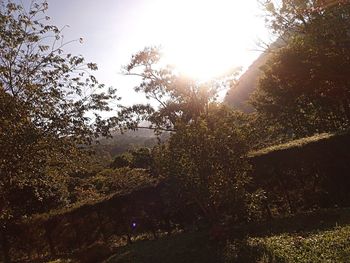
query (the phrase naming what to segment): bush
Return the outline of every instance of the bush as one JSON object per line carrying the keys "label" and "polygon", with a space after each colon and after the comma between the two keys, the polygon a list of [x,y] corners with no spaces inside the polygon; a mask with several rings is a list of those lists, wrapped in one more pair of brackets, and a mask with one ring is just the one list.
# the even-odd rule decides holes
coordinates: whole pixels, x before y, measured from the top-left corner
{"label": "bush", "polygon": [[279,262],[293,263],[326,262],[350,262],[350,225],[342,227],[337,227],[331,230],[323,231],[318,231],[306,234],[284,234],[263,238],[258,238],[250,239],[250,245],[259,247],[262,253],[262,257],[268,262],[276,263]]}
{"label": "bush", "polygon": [[[209,221],[214,222],[221,221],[225,218],[230,217],[232,221],[249,220],[250,214],[251,202],[254,199],[247,189],[251,179],[248,175],[250,165],[245,157],[248,149],[245,139],[244,131],[235,124],[239,118],[238,114],[224,107],[212,106],[209,113],[201,117],[186,125],[178,126],[178,131],[171,136],[167,144],[158,148],[155,152],[155,162],[158,169],[158,173],[172,179],[173,187],[177,188],[174,192],[178,193],[179,198],[185,198],[189,202],[194,203],[200,209],[202,213]],[[254,200],[257,205],[259,203]]]}

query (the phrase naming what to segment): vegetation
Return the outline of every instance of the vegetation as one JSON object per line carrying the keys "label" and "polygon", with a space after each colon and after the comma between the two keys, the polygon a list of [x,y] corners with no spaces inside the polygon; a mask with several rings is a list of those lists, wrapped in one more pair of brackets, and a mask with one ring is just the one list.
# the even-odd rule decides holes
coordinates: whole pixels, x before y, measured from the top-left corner
{"label": "vegetation", "polygon": [[310,233],[285,234],[263,238],[252,239],[251,242],[260,247],[264,251],[262,257],[267,262],[288,262],[292,263],[301,262],[348,262],[350,259],[350,243],[348,238],[350,233],[350,229],[349,225],[344,227],[337,227],[332,230],[322,231],[317,231]]}
{"label": "vegetation", "polygon": [[318,134],[310,137],[306,137],[301,139],[293,140],[283,144],[276,144],[276,145],[264,148],[257,151],[253,151],[249,153],[249,156],[254,158],[254,157],[262,155],[269,154],[275,152],[280,152],[286,150],[286,151],[292,149],[298,148],[302,149],[307,145],[314,144],[312,143],[317,143],[323,140],[327,140],[331,138],[336,136],[336,134],[324,133],[320,134]]}
{"label": "vegetation", "polygon": [[[0,226],[2,246],[5,262],[9,262],[8,238],[10,225],[22,218],[54,208],[63,206],[69,202],[66,182],[70,174],[81,169],[81,165],[86,161],[86,148],[78,145],[88,145],[94,137],[105,134],[107,122],[101,119],[97,112],[111,110],[108,106],[108,100],[115,98],[115,91],[109,88],[108,92],[102,92],[103,87],[89,71],[98,69],[94,63],[86,63],[83,57],[64,53],[63,48],[68,43],[62,42],[62,30],[48,23],[49,17],[42,15],[47,8],[47,3],[40,3],[33,2],[29,10],[24,10],[22,6],[11,2],[6,4],[1,1],[0,24],[0,128],[0,185],[1,199]],[[86,112],[95,112],[95,123],[86,117]]]}
{"label": "vegetation", "polygon": [[[149,104],[140,104],[129,107],[125,107],[119,112],[118,119],[130,129],[145,128],[153,129],[158,133],[165,131],[176,131],[178,126],[189,123],[208,111],[209,105],[217,100],[217,94],[221,87],[234,81],[236,73],[225,76],[218,80],[209,81],[208,83],[199,83],[187,77],[177,74],[175,70],[170,66],[163,66],[161,59],[162,57],[160,48],[155,47],[148,47],[143,50],[133,55],[129,64],[125,66],[125,74],[140,77],[142,82],[135,88],[135,92],[142,92],[146,99],[153,100],[156,105],[155,107]],[[148,126],[140,125],[143,121],[147,121],[151,124]]]}
{"label": "vegetation", "polygon": [[131,246],[122,247],[116,251],[116,255],[105,261],[108,263],[117,263],[138,262],[142,263],[151,262],[162,262],[166,263],[177,262],[218,262],[219,255],[217,250],[217,245],[209,241],[209,237],[207,233],[199,232],[201,233],[194,233],[178,234],[171,237],[163,238],[159,240],[147,241],[141,241],[136,243]]}
{"label": "vegetation", "polygon": [[178,126],[178,131],[170,137],[168,143],[158,148],[158,152],[155,161],[160,174],[172,179],[172,183],[181,190],[179,194],[186,196],[188,200],[194,201],[198,207],[209,221],[214,222],[220,221],[226,216],[232,217],[232,221],[243,220],[249,220],[249,211],[248,206],[252,206],[252,195],[246,190],[251,178],[248,175],[249,165],[245,157],[248,148],[244,139],[243,131],[231,124],[237,122],[238,118],[236,113],[224,107],[218,107],[212,104],[207,114],[196,119],[192,123],[182,126]]}
{"label": "vegetation", "polygon": [[282,1],[281,6],[275,6],[272,1],[266,1],[269,23],[273,31],[277,33],[279,37],[285,39],[286,45],[278,50],[266,65],[262,67],[264,74],[260,80],[259,87],[252,101],[253,105],[262,118],[278,129],[278,133],[286,134],[290,138],[298,138],[324,132],[341,130],[349,127],[349,107],[350,103],[349,94],[349,50],[348,46],[349,40],[349,14],[350,6],[348,1],[337,1],[331,2],[311,0],[307,1]]}
{"label": "vegetation", "polygon": [[[134,89],[157,103],[120,107],[117,115],[107,119],[101,117],[102,112],[111,110],[108,102],[119,99],[112,88],[106,89],[90,72],[98,69],[94,63],[86,63],[83,57],[65,53],[61,29],[49,24],[49,18],[44,15],[48,4],[34,1],[28,11],[13,2],[1,3],[0,16],[0,243],[4,263],[64,258],[70,261],[99,262],[116,252],[107,262],[272,262],[302,262],[349,261],[349,222],[346,208],[333,211],[333,207],[350,207],[349,152],[350,91],[349,72],[349,1],[332,2],[283,0],[280,7],[266,0],[267,20],[274,33],[287,43],[262,67],[264,73],[252,102],[256,112],[247,114],[230,109],[217,101],[218,90],[235,82],[235,74],[202,83],[179,75],[175,69],[163,64],[160,48],[149,47],[135,54],[124,69],[126,74],[140,77],[142,82]],[[158,137],[141,136],[137,138],[140,147],[133,147],[132,131],[142,135],[139,129],[152,130]],[[124,137],[117,135],[112,142],[104,139],[117,131],[124,133]],[[334,222],[341,222],[342,226],[334,228]]]}
{"label": "vegetation", "polygon": [[[349,259],[349,211],[344,210],[342,211],[336,210],[319,213],[311,213],[292,217],[280,220],[275,220],[267,224],[259,226],[254,232],[247,231],[247,235],[243,240],[234,238],[222,243],[212,240],[208,234],[201,232],[184,233],[154,241],[140,241],[130,246],[126,246],[118,249],[115,255],[105,261],[109,263],[140,262],[224,262],[262,262],[270,263],[279,262],[347,262]],[[250,230],[254,229],[251,225]]]}

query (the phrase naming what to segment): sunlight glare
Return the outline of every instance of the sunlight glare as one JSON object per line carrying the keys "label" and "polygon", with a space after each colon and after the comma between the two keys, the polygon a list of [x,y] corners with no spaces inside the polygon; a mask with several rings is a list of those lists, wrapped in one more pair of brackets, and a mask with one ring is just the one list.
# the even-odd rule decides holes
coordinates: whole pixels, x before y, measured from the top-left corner
{"label": "sunlight glare", "polygon": [[258,38],[259,32],[263,31],[264,27],[257,16],[257,3],[253,0],[235,0],[197,1],[180,0],[169,2],[170,1],[159,2],[154,6],[162,11],[162,15],[157,17],[159,30],[165,40],[162,45],[165,55],[166,62],[175,65],[180,72],[194,78],[201,80],[207,80],[228,71],[237,66],[245,66],[247,60],[251,60],[253,45]]}

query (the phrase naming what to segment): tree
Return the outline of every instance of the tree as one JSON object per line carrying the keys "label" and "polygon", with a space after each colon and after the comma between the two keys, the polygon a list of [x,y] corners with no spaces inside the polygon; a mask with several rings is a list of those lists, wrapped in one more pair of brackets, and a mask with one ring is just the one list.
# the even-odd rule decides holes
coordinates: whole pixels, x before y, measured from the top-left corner
{"label": "tree", "polygon": [[127,167],[130,167],[130,162],[131,157],[130,154],[126,153],[124,153],[116,156],[113,161],[110,165],[110,168],[115,169]]}
{"label": "tree", "polygon": [[[153,129],[157,132],[170,131],[170,140],[153,151],[154,165],[152,171],[155,175],[166,179],[168,185],[167,192],[171,199],[178,199],[173,204],[180,200],[185,204],[193,201],[211,223],[220,221],[219,215],[226,214],[233,215],[237,220],[249,217],[248,206],[250,195],[245,189],[250,180],[247,174],[249,166],[245,158],[247,150],[246,139],[243,134],[242,123],[244,119],[242,115],[220,106],[216,102],[219,89],[225,87],[235,81],[235,74],[230,75],[204,83],[189,79],[177,74],[176,69],[169,66],[165,66],[161,59],[161,54],[159,48],[145,48],[144,50],[134,55],[125,69],[126,74],[141,77],[141,84],[134,89],[138,92],[143,92],[147,99],[152,99],[156,102],[156,106],[148,105],[136,105],[122,109],[118,117],[118,122],[124,121],[127,127],[132,129],[145,128]],[[142,121],[147,121],[149,126],[142,125]]]}
{"label": "tree", "polygon": [[157,183],[156,179],[150,176],[147,170],[140,168],[136,168],[122,167],[124,168],[110,169],[105,169],[95,175],[95,176],[91,178],[92,185],[96,188],[97,193],[101,195],[106,196],[113,194],[120,193],[126,193],[131,192],[136,189],[141,189],[139,188],[151,186]]}
{"label": "tree", "polygon": [[143,148],[138,148],[130,150],[127,152],[116,156],[110,166],[110,167],[114,169],[126,167],[134,168],[138,168],[150,170],[152,166],[152,162],[153,162],[151,154],[151,149],[150,149],[146,147],[141,147]]}
{"label": "tree", "polygon": [[320,132],[341,130],[349,127],[350,121],[350,64],[349,39],[350,25],[350,3],[346,1],[318,1],[297,1],[287,0],[282,2],[280,8],[273,5],[272,1],[268,1],[269,23],[273,31],[286,39],[287,45],[280,49],[276,53],[263,69],[264,75],[260,81],[258,90],[253,99],[253,104],[260,116],[281,127],[284,133],[288,133],[293,137],[298,137]]}
{"label": "tree", "polygon": [[[61,29],[49,24],[49,17],[44,15],[48,7],[47,2],[40,2],[32,1],[30,8],[26,11],[22,6],[10,1],[7,3],[1,2],[0,11],[0,165],[0,188],[1,196],[0,200],[1,208],[0,214],[1,230],[5,262],[9,262],[6,237],[10,223],[32,214],[44,211],[50,208],[64,205],[67,201],[66,196],[67,191],[65,183],[69,174],[80,169],[82,164],[79,160],[84,160],[84,155],[93,139],[101,134],[106,135],[111,122],[102,118],[98,112],[110,110],[107,102],[115,97],[115,90],[111,89],[102,93],[103,87],[89,71],[98,69],[94,63],[86,63],[83,57],[65,53],[63,49],[69,42],[64,42]],[[87,117],[86,112],[95,113],[94,121]]]}
{"label": "tree", "polygon": [[224,215],[231,216],[236,221],[249,219],[249,206],[252,200],[250,194],[247,189],[251,179],[248,174],[250,167],[246,158],[248,149],[244,131],[235,124],[240,117],[239,114],[219,105],[210,105],[208,114],[200,116],[192,122],[179,127],[176,133],[171,136],[167,144],[160,146],[156,152],[155,157],[155,161],[159,174],[171,179],[175,187],[181,189],[181,195],[185,196],[186,201],[194,202],[210,222],[213,223],[223,220]]}
{"label": "tree", "polygon": [[[135,89],[136,92],[142,92],[147,99],[153,100],[154,104],[140,104],[125,108],[120,111],[118,118],[119,123],[124,124],[129,128],[133,129],[142,128],[148,128],[153,129],[157,132],[166,131],[176,131],[179,124],[190,122],[202,114],[206,114],[210,103],[216,100],[219,89],[226,86],[227,83],[235,80],[236,73],[205,83],[201,83],[176,73],[176,69],[168,65],[164,65],[160,49],[155,47],[148,47],[132,56],[131,61],[125,68],[125,74],[141,77],[141,83]],[[151,124],[149,126],[141,125],[146,122]]]}

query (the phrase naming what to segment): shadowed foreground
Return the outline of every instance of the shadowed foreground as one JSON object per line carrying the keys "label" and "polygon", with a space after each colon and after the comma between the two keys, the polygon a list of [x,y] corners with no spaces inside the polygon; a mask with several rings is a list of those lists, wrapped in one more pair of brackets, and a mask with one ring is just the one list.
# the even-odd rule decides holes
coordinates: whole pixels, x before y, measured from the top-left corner
{"label": "shadowed foreground", "polygon": [[[334,262],[350,262],[350,209],[338,209],[321,211],[314,213],[306,213],[287,218],[276,219],[271,223],[247,226],[247,228],[230,229],[230,238],[224,241],[212,240],[209,235],[204,232],[186,233],[151,241],[140,241],[131,245],[119,248],[114,255],[104,262],[107,263],[121,263],[136,262],[140,263],[161,262],[167,263],[178,262],[188,263],[203,262],[261,262],[265,263]],[[248,236],[237,239],[240,231],[244,231]]]}

